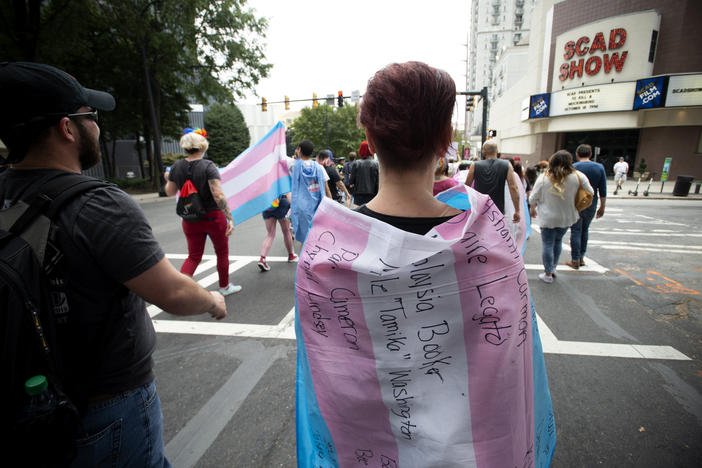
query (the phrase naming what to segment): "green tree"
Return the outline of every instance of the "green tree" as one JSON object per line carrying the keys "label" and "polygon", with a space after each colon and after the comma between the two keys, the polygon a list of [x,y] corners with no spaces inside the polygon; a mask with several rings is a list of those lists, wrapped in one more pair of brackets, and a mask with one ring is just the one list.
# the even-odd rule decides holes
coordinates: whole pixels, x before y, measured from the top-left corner
{"label": "green tree", "polygon": [[[335,157],[347,157],[349,152],[356,151],[365,137],[363,130],[357,126],[357,117],[359,108],[355,106],[345,106],[340,108],[324,105],[320,105],[317,109],[311,108],[303,108],[300,115],[293,123],[290,129],[294,136],[293,146],[306,139],[312,141],[316,151],[330,148]],[[327,127],[328,129],[328,146],[327,143]]]}
{"label": "green tree", "polygon": [[262,41],[267,25],[266,20],[255,16],[243,0],[141,0],[16,0],[0,2],[0,50],[3,59],[40,61],[64,69],[78,77],[84,86],[109,90],[117,99],[117,110],[100,116],[103,136],[113,140],[118,137],[143,135],[148,153],[155,149],[150,166],[155,182],[160,180],[160,136],[178,138],[183,127],[187,125],[188,102],[216,102],[233,103],[233,95],[242,95],[246,89],[252,89],[268,72],[271,66],[265,62]]}
{"label": "green tree", "polygon": [[250,141],[250,134],[242,113],[236,105],[226,104],[214,104],[205,112],[205,127],[208,133],[209,147],[207,154],[209,158],[219,166],[223,166],[229,163],[242,152],[249,147]]}

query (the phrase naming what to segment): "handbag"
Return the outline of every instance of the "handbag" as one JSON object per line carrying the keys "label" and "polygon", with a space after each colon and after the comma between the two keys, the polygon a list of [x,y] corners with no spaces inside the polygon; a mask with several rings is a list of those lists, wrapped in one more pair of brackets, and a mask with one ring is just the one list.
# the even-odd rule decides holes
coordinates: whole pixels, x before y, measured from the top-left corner
{"label": "handbag", "polygon": [[593,194],[589,192],[583,188],[581,179],[576,173],[579,183],[579,187],[576,193],[575,198],[575,207],[577,211],[583,211],[591,206],[594,198]]}

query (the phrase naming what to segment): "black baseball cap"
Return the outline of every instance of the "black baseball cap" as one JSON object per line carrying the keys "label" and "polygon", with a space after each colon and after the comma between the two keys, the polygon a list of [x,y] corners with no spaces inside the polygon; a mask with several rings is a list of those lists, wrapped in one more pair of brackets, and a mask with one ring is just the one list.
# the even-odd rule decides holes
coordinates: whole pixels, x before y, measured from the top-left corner
{"label": "black baseball cap", "polygon": [[50,65],[28,62],[2,62],[0,66],[0,101],[4,110],[0,115],[0,127],[8,129],[44,119],[73,113],[82,106],[87,106],[100,110],[109,111],[115,109],[115,100],[109,93],[83,87],[73,76]]}

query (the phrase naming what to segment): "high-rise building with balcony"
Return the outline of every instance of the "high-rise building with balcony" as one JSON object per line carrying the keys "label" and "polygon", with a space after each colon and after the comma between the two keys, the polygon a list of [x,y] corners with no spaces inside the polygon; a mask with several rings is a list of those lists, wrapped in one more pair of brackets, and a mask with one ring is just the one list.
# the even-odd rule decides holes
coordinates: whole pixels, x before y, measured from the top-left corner
{"label": "high-rise building with balcony", "polygon": [[[528,41],[531,14],[536,0],[472,0],[471,11],[471,21],[468,40],[468,54],[466,75],[467,79],[466,87],[470,90],[479,90],[487,86],[489,99],[494,99],[497,91],[491,86],[497,73],[496,64],[503,51],[507,48]],[[481,131],[482,117],[482,102],[473,113],[468,113],[466,120],[466,128],[468,135],[479,135]]]}

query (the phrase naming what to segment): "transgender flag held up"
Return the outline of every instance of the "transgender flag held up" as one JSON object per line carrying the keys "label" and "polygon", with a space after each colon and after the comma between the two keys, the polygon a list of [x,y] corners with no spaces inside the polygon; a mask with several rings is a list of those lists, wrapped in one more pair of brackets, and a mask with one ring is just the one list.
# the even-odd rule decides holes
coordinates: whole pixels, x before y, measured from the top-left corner
{"label": "transgender flag held up", "polygon": [[237,225],[271,207],[272,202],[281,195],[291,191],[291,181],[286,160],[285,128],[282,122],[278,122],[263,138],[243,152],[221,171],[221,183],[234,219],[234,224]]}

